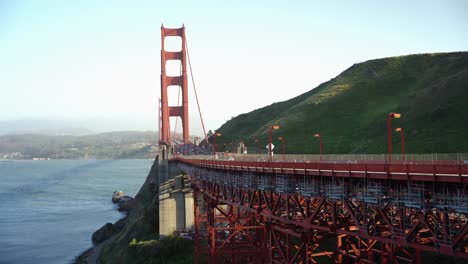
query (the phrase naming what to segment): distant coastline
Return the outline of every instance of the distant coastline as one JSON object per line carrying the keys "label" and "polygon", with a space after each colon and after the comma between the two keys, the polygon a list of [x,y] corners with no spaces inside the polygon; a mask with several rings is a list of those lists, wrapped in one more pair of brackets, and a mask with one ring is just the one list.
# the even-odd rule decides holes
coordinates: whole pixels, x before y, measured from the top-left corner
{"label": "distant coastline", "polygon": [[157,132],[153,131],[120,131],[118,132],[111,132],[81,136],[61,135],[21,134],[6,135],[0,136],[0,160],[41,160],[64,159],[146,159],[154,158],[157,151]]}
{"label": "distant coastline", "polygon": [[100,158],[32,158],[14,159],[10,159],[0,158],[0,162],[5,162],[26,161],[45,161],[64,160],[153,160],[153,157],[129,157],[115,158],[111,157],[107,158],[106,157],[102,157]]}

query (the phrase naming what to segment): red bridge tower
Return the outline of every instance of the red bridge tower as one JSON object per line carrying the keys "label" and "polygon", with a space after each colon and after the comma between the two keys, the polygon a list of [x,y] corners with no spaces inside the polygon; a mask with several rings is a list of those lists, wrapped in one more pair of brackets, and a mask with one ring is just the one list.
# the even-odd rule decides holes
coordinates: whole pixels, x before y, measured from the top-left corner
{"label": "red bridge tower", "polygon": [[[161,26],[161,106],[160,139],[161,144],[169,145],[171,141],[169,117],[174,116],[180,117],[182,121],[183,133],[183,139],[186,144],[189,140],[188,102],[188,85],[186,65],[186,48],[185,27],[173,29]],[[179,86],[182,92],[182,105],[172,106],[168,106],[168,88],[171,86]],[[182,50],[173,52],[165,50],[165,37],[169,36],[173,36],[180,37],[182,42]],[[166,73],[166,62],[169,60],[181,60],[181,76],[168,76]]]}

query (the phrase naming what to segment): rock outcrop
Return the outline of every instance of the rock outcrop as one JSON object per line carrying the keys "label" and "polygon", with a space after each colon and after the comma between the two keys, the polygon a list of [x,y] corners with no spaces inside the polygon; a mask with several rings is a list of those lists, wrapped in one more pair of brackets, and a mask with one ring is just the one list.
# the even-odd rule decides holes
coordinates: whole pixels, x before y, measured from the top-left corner
{"label": "rock outcrop", "polygon": [[118,206],[118,211],[123,212],[128,212],[134,208],[136,204],[136,202],[134,198],[129,196],[122,196],[120,199]]}
{"label": "rock outcrop", "polygon": [[111,223],[106,223],[106,224],[96,231],[92,236],[92,242],[95,244],[101,243],[102,242],[109,238],[119,230]]}
{"label": "rock outcrop", "polygon": [[121,198],[125,196],[124,195],[123,191],[114,191],[113,195],[112,200],[113,203],[117,203],[120,202]]}

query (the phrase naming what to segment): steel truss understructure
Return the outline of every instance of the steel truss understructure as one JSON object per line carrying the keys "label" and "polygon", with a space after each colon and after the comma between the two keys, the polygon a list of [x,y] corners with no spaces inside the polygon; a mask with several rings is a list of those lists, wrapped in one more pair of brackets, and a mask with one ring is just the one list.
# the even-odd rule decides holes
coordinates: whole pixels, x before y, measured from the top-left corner
{"label": "steel truss understructure", "polygon": [[191,177],[194,191],[196,262],[206,257],[209,263],[417,263],[421,263],[421,251],[427,251],[447,255],[468,258],[468,196],[464,183],[443,183],[355,178],[251,172],[204,168],[179,161],[179,167]]}

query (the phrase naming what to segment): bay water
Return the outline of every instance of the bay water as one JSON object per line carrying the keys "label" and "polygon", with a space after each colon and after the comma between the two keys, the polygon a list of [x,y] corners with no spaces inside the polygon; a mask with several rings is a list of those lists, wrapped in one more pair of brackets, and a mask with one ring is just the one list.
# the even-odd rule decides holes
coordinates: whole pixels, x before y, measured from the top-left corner
{"label": "bay water", "polygon": [[92,246],[91,234],[107,222],[114,222],[123,217],[123,213],[119,213],[111,202],[111,198],[114,190],[123,190],[126,194],[134,197],[144,182],[151,167],[153,160],[145,160],[129,159],[127,160],[58,160],[30,161],[0,161],[0,263],[19,263],[23,264],[36,263],[71,263],[75,257],[88,248]]}

